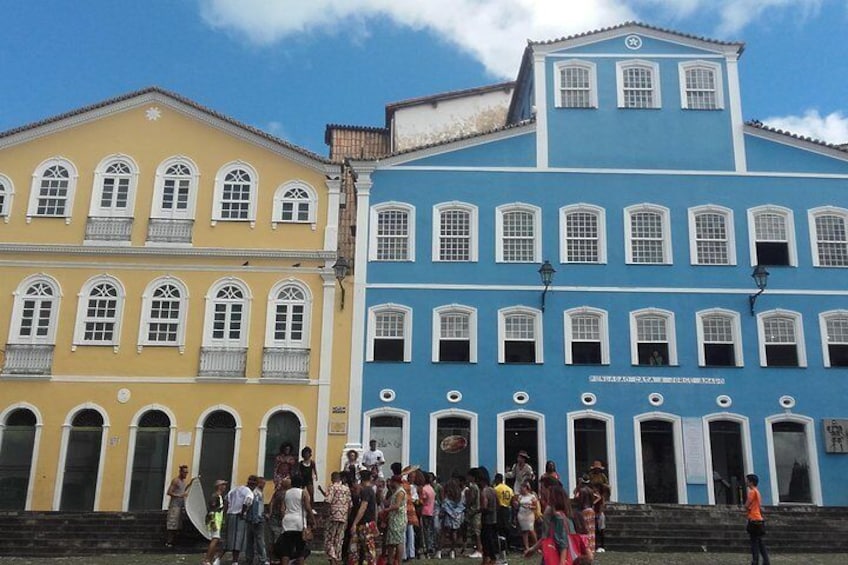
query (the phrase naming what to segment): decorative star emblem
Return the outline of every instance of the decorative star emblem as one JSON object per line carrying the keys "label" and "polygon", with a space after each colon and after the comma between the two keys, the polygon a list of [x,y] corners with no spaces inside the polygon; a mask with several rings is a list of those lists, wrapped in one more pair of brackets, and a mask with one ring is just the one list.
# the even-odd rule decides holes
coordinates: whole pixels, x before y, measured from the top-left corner
{"label": "decorative star emblem", "polygon": [[162,114],[161,110],[156,106],[148,108],[145,112],[146,117],[150,121],[155,121],[161,118]]}
{"label": "decorative star emblem", "polygon": [[630,35],[625,38],[625,44],[628,49],[633,50],[639,50],[642,46],[642,41],[640,37],[636,35]]}

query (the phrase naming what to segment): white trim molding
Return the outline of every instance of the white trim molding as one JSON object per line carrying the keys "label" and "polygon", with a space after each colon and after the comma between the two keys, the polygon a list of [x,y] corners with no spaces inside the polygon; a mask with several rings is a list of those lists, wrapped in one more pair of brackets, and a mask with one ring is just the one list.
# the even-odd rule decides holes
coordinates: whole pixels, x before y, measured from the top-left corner
{"label": "white trim molding", "polygon": [[532,364],[544,364],[543,316],[541,310],[525,306],[510,306],[498,310],[498,363],[503,364],[507,363],[506,358],[505,344],[506,332],[506,318],[511,315],[516,314],[529,316],[533,318],[533,328],[534,334],[533,339],[535,346],[535,360]]}
{"label": "white trim molding", "polygon": [[[831,343],[838,345],[848,346],[848,340],[844,341],[831,341],[827,325],[832,319],[840,319],[844,320],[844,324],[848,327],[848,309],[828,310],[819,314],[819,323],[822,348],[822,353],[825,367],[829,368],[833,367],[829,346]],[[837,365],[839,368],[843,365]]]}
{"label": "white trim molding", "polygon": [[438,420],[444,417],[451,417],[460,418],[468,420],[470,425],[469,436],[471,445],[470,452],[470,466],[473,468],[479,466],[479,452],[478,413],[456,408],[450,408],[429,413],[429,459],[427,468],[436,473],[438,425]]}
{"label": "white trim molding", "polygon": [[[648,60],[633,59],[633,60],[616,61],[617,106],[620,109],[658,109],[662,107],[662,93],[659,64]],[[649,70],[651,74],[651,87],[652,105],[643,107],[637,106],[627,106],[624,90],[624,72],[630,68],[641,68]]]}
{"label": "white trim molding", "polygon": [[287,412],[293,414],[298,420],[300,425],[299,444],[301,448],[306,446],[308,441],[307,436],[308,428],[307,421],[302,411],[296,407],[288,404],[281,404],[271,408],[265,412],[261,420],[258,432],[259,440],[256,473],[260,476],[264,476],[264,464],[267,453],[267,433],[269,420],[275,415],[282,412]]}
{"label": "white trim molding", "polygon": [[771,504],[776,506],[780,504],[779,490],[773,433],[773,424],[781,422],[791,422],[800,424],[804,426],[807,451],[807,455],[809,459],[809,475],[812,503],[817,506],[823,506],[822,487],[819,466],[816,436],[817,430],[814,419],[803,415],[788,413],[770,415],[765,418],[767,452],[770,475],[771,499]]}
{"label": "white trim molding", "polygon": [[[659,205],[648,203],[641,203],[624,208],[624,229],[625,263],[636,265],[673,265],[673,253],[670,212],[669,208]],[[633,246],[634,241],[633,234],[633,215],[637,213],[651,213],[660,215],[662,233],[661,238],[661,248],[663,256],[661,261],[638,261],[634,259]],[[641,240],[655,241],[655,238],[642,237]]]}
{"label": "white trim molding", "polygon": [[[13,293],[14,299],[9,331],[7,340],[9,344],[30,345],[55,345],[62,295],[61,287],[56,279],[50,275],[43,273],[38,273],[24,278]],[[43,310],[40,306],[33,308],[33,316],[30,336],[22,336],[21,333],[24,310],[24,301],[29,299],[39,301],[49,301],[51,305],[46,335],[38,336],[39,327],[44,327],[37,322]],[[43,284],[50,288],[51,295],[38,294],[34,295],[27,295],[27,291],[37,284]]]}
{"label": "white trim molding", "polygon": [[43,419],[40,410],[35,406],[26,402],[17,402],[6,407],[0,414],[0,449],[2,446],[3,434],[6,426],[6,422],[9,415],[18,410],[25,410],[30,412],[34,415],[36,422],[34,428],[34,434],[32,452],[30,463],[30,469],[27,486],[27,491],[24,510],[28,511],[32,510],[32,499],[34,494],[38,471],[37,467],[43,423]]}
{"label": "white trim molding", "polygon": [[[606,365],[610,364],[609,347],[608,314],[606,310],[586,306],[582,306],[569,309],[564,312],[564,339],[565,365],[574,365],[573,352],[572,346],[574,342],[574,326],[572,318],[575,316],[594,317],[598,319],[600,352],[600,361],[599,365]],[[594,340],[581,339],[580,342],[586,342]]]}
{"label": "white trim molding", "polygon": [[[794,329],[794,337],[798,364],[794,367],[802,368],[807,367],[806,349],[802,314],[798,312],[782,309],[773,309],[757,313],[758,347],[761,367],[769,367],[767,360],[766,345],[765,320],[769,318],[787,318],[792,320]],[[787,344],[790,342],[772,342],[778,344]]]}
{"label": "white trim molding", "polygon": [[[205,297],[205,311],[202,342],[204,347],[247,348],[249,342],[251,306],[253,298],[249,286],[242,280],[236,277],[228,276],[215,281],[210,287]],[[215,325],[216,308],[218,304],[223,304],[225,308],[222,332],[223,337],[216,338],[213,333]],[[239,335],[236,339],[229,337],[232,329],[232,320],[233,312],[231,306],[241,305],[242,309],[240,314]],[[218,296],[219,293],[229,287],[236,289],[241,295],[240,297]]]}
{"label": "white trim molding", "polygon": [[434,364],[440,362],[441,320],[442,314],[460,314],[468,317],[469,343],[469,363],[477,363],[477,309],[473,307],[457,304],[450,304],[434,308],[432,314],[432,355],[431,359]]}
{"label": "white trim molding", "polygon": [[[527,203],[515,202],[497,206],[495,210],[495,261],[499,263],[542,263],[542,212],[540,207]],[[503,223],[504,215],[510,212],[523,212],[532,214],[533,218],[533,257],[529,260],[508,260],[504,258],[504,228]]]}
{"label": "white trim molding", "polygon": [[744,367],[744,357],[741,326],[741,321],[739,312],[721,308],[712,308],[703,310],[696,311],[696,333],[698,348],[698,363],[700,367],[706,367],[705,340],[705,335],[703,323],[705,317],[717,316],[729,319],[732,328],[733,336],[732,344],[734,348],[734,367]]}
{"label": "white trim molding", "polygon": [[[561,207],[559,213],[559,233],[560,263],[564,264],[568,263],[607,264],[607,242],[605,209],[596,205],[585,203],[578,203]],[[568,247],[569,219],[572,214],[592,214],[596,220],[597,237],[592,237],[585,234],[572,238],[579,242],[595,240],[597,248],[597,260],[593,261],[580,259],[569,259]],[[586,226],[574,226],[586,229]]]}
{"label": "white trim molding", "polygon": [[[168,158],[161,162],[157,168],[155,175],[154,190],[150,217],[160,219],[195,219],[197,194],[199,190],[200,171],[195,162],[185,155],[176,155]],[[178,176],[185,177],[188,182],[185,206],[181,208],[179,195],[180,187],[174,184],[170,205],[167,209],[164,205],[164,194],[165,184],[167,180],[177,181],[177,177],[167,174],[171,167],[184,167],[188,174]]]}
{"label": "white trim molding", "polygon": [[2,205],[0,205],[0,217],[2,217],[4,223],[9,223],[13,207],[14,197],[15,193],[14,184],[10,178],[0,172],[0,195],[3,199]]}
{"label": "white trim molding", "polygon": [[[752,267],[759,264],[756,245],[757,241],[756,230],[756,216],[763,214],[769,214],[782,217],[784,222],[789,266],[798,267],[798,260],[795,230],[794,213],[790,208],[770,204],[749,208],[747,212],[749,239],[750,260]],[[785,240],[762,240],[770,242],[783,241]]]}
{"label": "white trim molding", "polygon": [[83,410],[93,410],[99,413],[103,421],[101,428],[101,442],[93,508],[95,512],[100,510],[100,500],[106,455],[108,444],[110,424],[108,413],[100,406],[94,403],[88,402],[78,405],[68,411],[62,427],[60,446],[53,500],[52,510],[57,511],[61,510],[62,489],[64,480],[66,460],[74,418]]}
{"label": "white trim molding", "polygon": [[[414,262],[416,258],[416,210],[414,205],[402,202],[391,201],[373,205],[370,210],[370,228],[369,232],[368,261],[407,262]],[[379,221],[380,215],[389,212],[402,213],[406,215],[406,235],[394,233],[379,234]],[[380,237],[390,237],[395,240],[406,239],[406,253],[404,257],[380,258],[378,251]]]}
{"label": "white trim molding", "polygon": [[[27,223],[30,223],[33,217],[51,218],[64,218],[66,224],[70,223],[72,217],[78,174],[76,166],[66,158],[57,155],[40,163],[33,172],[27,217]],[[50,177],[59,179],[58,182],[62,182],[62,178],[66,180],[66,195],[63,200],[63,204],[61,213],[57,210],[52,213],[44,212],[39,214],[39,201],[41,197],[41,188],[45,173],[54,166],[65,170],[67,177]],[[45,196],[45,200],[60,200],[57,196]]]}
{"label": "white trim molding", "polygon": [[232,473],[229,481],[231,485],[237,485],[239,455],[242,426],[242,422],[239,413],[233,408],[224,404],[207,407],[198,418],[195,428],[194,448],[191,469],[199,470],[202,448],[203,433],[205,421],[209,415],[216,411],[223,411],[229,413],[235,421],[233,459]]}
{"label": "white trim molding", "polygon": [[606,426],[607,467],[609,484],[611,492],[610,500],[615,501],[617,497],[617,465],[615,427],[615,417],[611,414],[590,409],[567,412],[567,435],[566,439],[568,479],[568,492],[572,492],[577,486],[576,482],[577,478],[575,440],[575,422],[580,419],[592,419],[604,422]]}
{"label": "white trim molding", "polygon": [[402,465],[407,466],[410,462],[411,413],[409,411],[395,408],[382,407],[369,410],[363,413],[363,438],[368,438],[370,441],[371,419],[375,417],[386,416],[399,417],[402,421],[402,446],[401,451]]}
{"label": "white trim molding", "polygon": [[682,419],[679,415],[655,411],[634,416],[633,420],[634,424],[635,452],[634,451],[636,473],[637,503],[646,504],[644,477],[643,458],[641,436],[641,424],[646,421],[657,420],[672,423],[674,454],[675,454],[676,478],[678,504],[688,504],[686,476],[685,471],[684,452],[682,428]]}
{"label": "white trim molding", "polygon": [[[255,168],[247,162],[236,160],[223,165],[217,172],[214,181],[212,216],[211,220],[213,227],[218,221],[237,222],[250,222],[251,228],[255,226],[259,185],[259,175]],[[248,207],[245,217],[224,217],[224,185],[230,182],[237,185],[248,185]],[[226,179],[229,174],[239,174],[238,178]],[[238,198],[234,203],[242,204]]]}
{"label": "white trim molding", "polygon": [[[598,93],[596,63],[590,61],[579,59],[568,59],[554,62],[554,107],[564,109],[594,109],[598,108]],[[563,103],[563,93],[564,87],[562,83],[562,74],[566,68],[576,68],[584,70],[588,73],[588,106],[570,106]]]}
{"label": "white trim molding", "polygon": [[[472,204],[456,201],[439,203],[433,206],[432,219],[432,262],[477,262],[479,257],[478,216],[478,207]],[[469,232],[467,237],[468,253],[468,259],[442,258],[441,252],[442,224],[442,215],[446,212],[461,212],[467,214]],[[452,239],[458,239],[462,237],[454,233],[447,236]]]}
{"label": "white trim molding", "polygon": [[[834,206],[823,206],[808,210],[808,221],[812,263],[814,267],[833,268],[848,268],[848,239],[839,240],[834,238],[841,233],[845,237],[848,220],[848,209]],[[820,238],[818,230],[817,219],[824,216],[829,216],[837,221],[841,221],[841,229],[833,225],[833,233],[830,238]],[[842,250],[833,250],[830,254],[826,251],[820,251],[819,244],[832,246],[841,244]],[[833,260],[840,261],[842,264],[822,264],[822,257],[830,256]]]}
{"label": "white trim molding", "polygon": [[[733,210],[722,206],[708,204],[688,208],[688,218],[690,263],[694,265],[709,266],[732,266],[737,264],[736,247]],[[718,237],[704,238],[698,239],[697,217],[703,214],[717,215],[723,218],[725,236],[723,240]],[[699,260],[698,245],[699,240],[715,245],[724,242],[726,262],[705,262]]]}
{"label": "white trim molding", "polygon": [[[130,423],[125,470],[125,476],[122,499],[122,511],[126,513],[129,509],[132,481],[132,476],[139,423],[142,416],[151,411],[162,411],[169,419],[169,440],[167,454],[165,476],[161,506],[163,510],[168,509],[169,498],[167,494],[172,477],[174,452],[178,427],[176,418],[173,412],[166,406],[154,403],[145,406],[136,411]],[[191,469],[190,477],[198,474],[196,469]]]}
{"label": "white trim molding", "polygon": [[[127,155],[118,153],[110,155],[101,160],[94,170],[94,182],[92,187],[89,217],[128,218],[134,217],[134,211],[139,173],[140,171],[138,165],[133,158]],[[102,201],[104,185],[107,177],[119,180],[127,180],[127,189],[126,204],[123,210],[114,205],[118,200],[117,196],[120,187],[117,181],[112,188],[113,193],[108,206],[104,207]],[[126,172],[109,171],[111,166],[122,165],[126,168]]]}
{"label": "white trim molding", "polygon": [[[269,292],[267,300],[265,336],[265,347],[293,347],[310,348],[311,338],[313,296],[309,285],[298,279],[288,278],[275,283]],[[288,319],[284,340],[275,340],[276,326],[276,310],[279,305],[287,306]],[[292,308],[299,305],[303,307],[303,319],[300,340],[291,339],[292,329]],[[290,287],[302,294],[303,299],[299,300],[284,298],[280,300],[279,296],[282,291]],[[326,332],[326,327],[322,328]]]}
{"label": "white trim molding", "polygon": [[[189,297],[188,288],[183,281],[175,277],[169,275],[156,278],[148,284],[142,296],[142,305],[138,341],[138,348],[139,352],[145,346],[178,347],[181,354],[185,349],[185,335],[188,315]],[[179,293],[177,300],[179,304],[179,317],[177,323],[177,331],[176,340],[172,342],[166,341],[153,341],[148,338],[148,326],[153,320],[150,315],[155,292],[161,287],[167,285],[173,286]]]}
{"label": "white trim molding", "polygon": [[639,366],[638,343],[638,334],[637,319],[642,316],[653,316],[665,319],[665,326],[668,349],[668,366],[677,366],[678,362],[676,338],[676,330],[675,315],[672,311],[656,308],[644,308],[629,312],[630,328],[631,364],[635,366]]}
{"label": "white trim molding", "polygon": [[412,347],[412,318],[413,312],[412,308],[402,305],[390,303],[375,305],[368,308],[367,348],[366,353],[366,362],[371,362],[375,361],[374,354],[376,335],[376,320],[378,314],[385,313],[400,313],[403,317],[403,357],[402,361],[407,363],[411,361]]}
{"label": "white trim molding", "polygon": [[[688,110],[724,110],[724,91],[721,65],[715,62],[703,60],[693,60],[678,63],[678,70],[681,104],[681,108]],[[712,73],[714,87],[712,91],[715,98],[715,107],[704,108],[690,107],[687,94],[689,90],[687,79],[687,73],[692,70],[706,70]],[[693,92],[709,92],[709,89],[699,89],[695,88]]]}
{"label": "white trim molding", "polygon": [[[90,278],[84,284],[78,296],[77,312],[74,330],[72,350],[76,350],[77,346],[111,346],[116,353],[120,344],[123,316],[123,311],[126,298],[126,292],[121,281],[111,274],[101,274]],[[86,327],[87,323],[97,324],[102,323],[112,323],[112,339],[86,339]],[[92,296],[92,291],[99,285],[111,286],[115,292],[114,296],[108,295]],[[110,308],[105,304],[112,300],[115,302],[113,318],[107,315]],[[90,308],[89,304],[93,299],[96,304],[94,308]],[[89,316],[91,311],[102,315]]]}
{"label": "white trim molding", "polygon": [[[308,224],[315,225],[317,221],[318,194],[314,187],[305,181],[298,179],[285,182],[276,189],[273,199],[272,218],[272,228],[276,229],[279,223],[290,224]],[[291,218],[283,219],[284,208],[289,208],[285,204],[290,204],[292,209],[284,211],[291,213]],[[303,210],[299,207],[306,203],[306,219],[299,218]]]}
{"label": "white trim molding", "polygon": [[515,418],[522,418],[535,420],[537,424],[537,431],[536,429],[537,441],[538,465],[541,469],[547,460],[547,448],[546,424],[545,415],[539,412],[523,409],[516,409],[504,412],[497,413],[497,470],[507,470],[507,463],[505,459],[505,427],[506,421]]}
{"label": "white trim molding", "polygon": [[746,475],[754,472],[751,438],[749,420],[746,416],[728,412],[719,412],[704,415],[702,419],[704,439],[707,486],[708,504],[715,505],[715,485],[712,479],[714,470],[712,460],[712,448],[710,432],[710,423],[717,421],[730,421],[740,425],[744,474]]}

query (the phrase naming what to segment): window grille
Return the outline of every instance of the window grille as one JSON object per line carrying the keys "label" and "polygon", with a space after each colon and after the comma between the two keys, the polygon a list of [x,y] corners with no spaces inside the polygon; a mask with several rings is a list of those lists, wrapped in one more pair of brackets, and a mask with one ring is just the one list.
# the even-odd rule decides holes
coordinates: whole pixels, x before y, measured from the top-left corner
{"label": "window grille", "polygon": [[695,231],[697,258],[697,263],[704,265],[720,265],[729,264],[727,220],[724,214],[708,212],[695,215]]}

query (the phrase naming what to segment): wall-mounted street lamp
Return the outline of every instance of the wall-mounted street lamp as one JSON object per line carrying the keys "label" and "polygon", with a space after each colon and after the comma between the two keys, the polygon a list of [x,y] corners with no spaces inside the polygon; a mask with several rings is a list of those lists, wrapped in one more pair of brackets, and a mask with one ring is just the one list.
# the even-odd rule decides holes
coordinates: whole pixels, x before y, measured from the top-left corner
{"label": "wall-mounted street lamp", "polygon": [[552,282],[554,273],[556,272],[549,260],[546,259],[538,271],[544,288],[541,298],[541,309],[543,313],[545,310],[545,302],[546,294]]}
{"label": "wall-mounted street lamp", "polygon": [[752,273],[752,277],[758,290],[758,292],[749,296],[750,312],[753,317],[755,314],[755,304],[758,297],[763,294],[767,286],[769,272],[761,265],[756,265]]}
{"label": "wall-mounted street lamp", "polygon": [[340,310],[344,310],[345,298],[345,289],[343,285],[343,281],[348,274],[350,266],[345,257],[340,256],[332,267],[341,290]]}

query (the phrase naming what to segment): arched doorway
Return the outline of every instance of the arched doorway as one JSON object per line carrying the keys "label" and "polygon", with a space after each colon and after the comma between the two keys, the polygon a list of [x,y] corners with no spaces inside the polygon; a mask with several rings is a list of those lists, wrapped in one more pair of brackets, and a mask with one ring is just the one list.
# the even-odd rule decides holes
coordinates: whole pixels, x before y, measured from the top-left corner
{"label": "arched doorway", "polygon": [[472,442],[477,438],[472,438],[471,420],[458,416],[444,416],[438,418],[436,422],[436,447],[435,467],[437,476],[445,480],[456,474],[464,475],[472,466]]}
{"label": "arched doorway", "polygon": [[743,431],[741,422],[729,420],[713,420],[708,423],[710,454],[713,473],[711,480],[715,504],[738,505],[744,500],[745,470],[745,462],[743,442]]}
{"label": "arched doorway", "polygon": [[[544,472],[545,462],[540,460],[539,447],[539,428],[537,419],[524,417],[511,417],[504,420],[503,425],[503,437],[504,471],[508,471],[517,462],[517,456],[520,451],[526,451],[529,456],[528,462],[535,469],[537,477]],[[516,489],[521,485],[510,485]],[[514,479],[510,479],[506,482],[511,483]]]}
{"label": "arched doorway", "polygon": [[276,456],[280,453],[282,445],[288,443],[292,445],[292,453],[299,458],[300,450],[301,422],[297,415],[290,411],[283,410],[275,413],[268,419],[265,444],[265,455],[263,465],[264,477],[271,479],[274,475],[274,465]]}
{"label": "arched doorway", "polygon": [[59,511],[93,511],[96,497],[102,448],[104,419],[102,415],[95,409],[83,409],[74,416],[69,433],[65,455],[64,472]]}
{"label": "arched doorway", "polygon": [[778,498],[779,503],[795,503],[810,504],[814,502],[811,480],[811,460],[806,427],[803,423],[792,421],[777,421],[771,423],[771,431],[774,450],[774,468],[776,475]]}
{"label": "arched doorway", "polygon": [[161,410],[149,410],[141,416],[136,430],[128,511],[161,510],[164,496],[171,430],[171,422],[169,416]]}
{"label": "arched doorway", "polygon": [[682,453],[677,444],[681,439],[673,421],[661,419],[648,419],[638,422],[639,434],[639,443],[641,455],[642,503],[681,503],[681,489],[686,487],[681,478]]}
{"label": "arched doorway", "polygon": [[402,417],[393,415],[380,415],[371,417],[368,441],[372,439],[376,440],[378,449],[382,451],[387,467],[396,461],[405,464],[403,453],[403,438],[404,434]]}
{"label": "arched doorway", "polygon": [[234,456],[236,437],[236,421],[232,414],[224,410],[215,410],[206,416],[203,423],[200,455],[198,468],[198,472],[203,478],[202,482],[205,498],[209,497],[215,481],[221,479],[229,482],[232,480]]}
{"label": "arched doorway", "polygon": [[0,438],[0,510],[25,510],[30,484],[37,426],[37,417],[31,410],[24,408],[18,408],[11,411],[2,423],[2,434]]}
{"label": "arched doorway", "polygon": [[[607,431],[607,422],[596,418],[579,418],[574,421],[574,467],[577,478],[588,472],[594,461],[601,461],[605,468],[609,466],[609,460]],[[609,468],[605,472],[609,477]]]}

